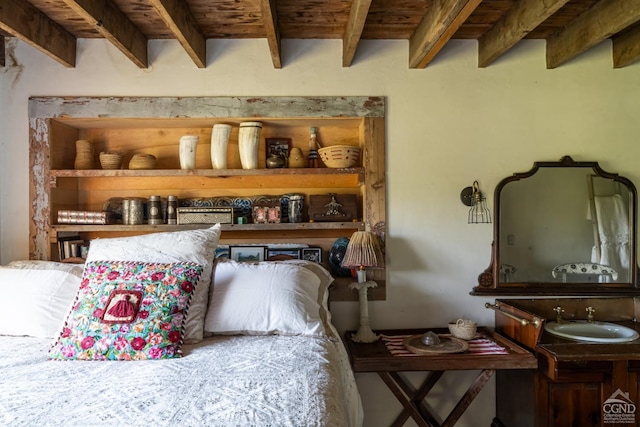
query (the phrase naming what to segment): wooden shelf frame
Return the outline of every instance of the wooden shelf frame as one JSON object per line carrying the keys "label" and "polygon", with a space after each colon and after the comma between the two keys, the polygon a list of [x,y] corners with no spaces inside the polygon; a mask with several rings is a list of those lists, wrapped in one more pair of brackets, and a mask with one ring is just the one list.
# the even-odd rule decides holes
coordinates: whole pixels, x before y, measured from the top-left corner
{"label": "wooden shelf frame", "polygon": [[[337,237],[348,237],[356,230],[372,230],[384,238],[386,225],[385,126],[385,99],[380,97],[194,97],[32,97],[29,101],[30,151],[30,213],[30,259],[53,259],[59,233],[79,233],[83,238],[112,237],[207,227],[204,225],[56,225],[55,216],[59,209],[94,210],[111,197],[147,197],[152,194],[185,197],[241,197],[299,192],[309,195],[332,193],[357,195],[362,217],[351,223],[334,223],[226,224],[222,226],[221,244],[303,242],[329,249]],[[344,143],[361,147],[361,159],[355,167],[338,169],[320,168],[242,170],[237,153],[237,133],[230,138],[229,170],[211,170],[207,152],[199,148],[196,170],[180,170],[177,160],[177,146],[180,134],[197,134],[206,144],[214,123],[229,123],[236,128],[243,121],[263,121],[262,139],[268,137],[290,137],[304,151],[308,144],[309,127],[319,127],[321,141],[328,145]],[[125,160],[136,152],[147,152],[158,156],[158,170],[73,170],[76,139],[90,139],[94,144],[95,155],[106,150],[126,151]],[[339,300],[357,300],[357,293],[347,290],[351,278],[340,278],[337,282]],[[370,294],[371,299],[385,299],[385,269],[373,273],[380,287]],[[259,155],[264,158],[264,146]]]}

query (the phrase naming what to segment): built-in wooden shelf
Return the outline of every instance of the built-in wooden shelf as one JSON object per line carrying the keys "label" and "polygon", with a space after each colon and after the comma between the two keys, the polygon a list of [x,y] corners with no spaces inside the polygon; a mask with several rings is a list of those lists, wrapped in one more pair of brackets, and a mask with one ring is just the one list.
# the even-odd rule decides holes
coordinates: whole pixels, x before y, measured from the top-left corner
{"label": "built-in wooden shelf", "polygon": [[[357,222],[316,222],[261,224],[223,224],[220,243],[231,245],[260,244],[303,244],[322,248],[324,265],[336,239],[350,236],[355,231],[370,230],[384,236],[386,202],[384,98],[376,97],[102,97],[34,97],[29,102],[30,147],[30,200],[31,204],[30,255],[32,259],[58,259],[58,239],[76,234],[83,240],[130,236],[160,232],[207,228],[208,224],[168,225],[100,225],[56,224],[58,212],[62,210],[103,211],[122,198],[176,197],[180,200],[193,199],[275,197],[295,193],[305,195],[305,215],[312,196],[331,194],[355,196],[357,203]],[[308,157],[310,127],[317,127],[320,142],[325,146],[348,145],[360,148],[360,157],[351,168],[266,168],[266,138],[283,138]],[[239,156],[239,124],[246,120],[262,122],[258,169],[243,169]],[[123,154],[123,168],[115,170],[74,170],[77,139],[90,141],[94,155],[94,168],[100,168],[99,152],[116,151]],[[218,123],[232,124],[227,153],[228,169],[212,169],[210,154],[212,127]],[[199,136],[194,170],[181,170],[179,159],[179,141],[182,135]],[[156,169],[140,170],[127,169],[131,158],[138,153],[156,156]],[[357,292],[348,289],[351,278],[339,278],[333,298],[357,300]],[[370,294],[372,299],[385,299],[385,269],[369,273],[381,286]]]}

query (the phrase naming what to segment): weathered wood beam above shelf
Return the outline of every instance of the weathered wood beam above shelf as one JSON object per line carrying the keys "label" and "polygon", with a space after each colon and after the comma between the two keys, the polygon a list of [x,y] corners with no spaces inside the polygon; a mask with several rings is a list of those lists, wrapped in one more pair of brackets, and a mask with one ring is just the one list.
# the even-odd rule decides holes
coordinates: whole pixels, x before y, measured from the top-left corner
{"label": "weathered wood beam above shelf", "polygon": [[103,37],[111,42],[115,46],[128,58],[140,68],[148,68],[147,39],[144,35],[111,0],[63,0],[65,4],[71,8],[74,12],[95,28]]}
{"label": "weathered wood beam above shelf", "polygon": [[76,38],[66,30],[28,2],[23,0],[1,0],[0,5],[0,29],[34,47],[67,67],[74,67],[76,59]]}
{"label": "weathered wood beam above shelf", "polygon": [[32,97],[29,101],[29,117],[52,118],[66,117],[71,118],[140,118],[139,105],[145,104],[144,117],[176,119],[175,111],[187,112],[184,117],[214,118],[219,117],[227,118],[231,117],[244,118],[258,117],[269,118],[303,117],[308,118],[347,117],[384,117],[385,101],[384,97],[281,97],[102,97],[78,97],[74,98],[46,97]]}
{"label": "weathered wood beam above shelf", "polygon": [[352,62],[362,34],[372,0],[354,0],[351,7],[348,20],[343,37],[343,54],[342,67],[349,67]]}
{"label": "weathered wood beam above shelf", "polygon": [[481,2],[483,0],[463,0],[459,1],[441,0],[434,0],[433,3],[409,40],[409,68],[425,68],[450,39]]}
{"label": "weathered wood beam above shelf", "polygon": [[613,39],[613,64],[614,68],[621,68],[640,60],[640,28],[635,28],[637,29],[631,30],[620,36]]}
{"label": "weathered wood beam above shelf", "polygon": [[636,0],[601,0],[547,40],[547,51],[546,56],[548,69],[553,69],[574,58],[585,51],[629,26],[640,20],[640,2]]}
{"label": "weathered wood beam above shelf", "polygon": [[278,69],[282,68],[281,55],[281,44],[279,30],[277,24],[277,16],[275,0],[261,0],[261,9],[264,25],[266,35],[274,68]]}
{"label": "weathered wood beam above shelf", "polygon": [[479,54],[478,65],[483,68],[488,66],[492,63],[501,55],[507,51],[548,18],[559,10],[564,5],[570,0],[557,0],[542,2],[539,0],[521,0],[512,7],[507,14],[479,39]]}
{"label": "weathered wood beam above shelf", "polygon": [[172,32],[194,62],[198,68],[206,68],[206,40],[185,1],[177,0],[150,0],[150,2],[158,13],[167,26]]}

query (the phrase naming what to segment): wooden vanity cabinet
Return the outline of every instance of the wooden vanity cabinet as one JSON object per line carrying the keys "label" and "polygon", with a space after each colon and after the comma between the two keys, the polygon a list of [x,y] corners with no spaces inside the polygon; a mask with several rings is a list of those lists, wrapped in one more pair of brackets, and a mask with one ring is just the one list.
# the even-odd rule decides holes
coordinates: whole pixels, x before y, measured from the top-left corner
{"label": "wooden vanity cabinet", "polygon": [[[638,406],[640,394],[640,343],[598,344],[573,341],[555,337],[544,331],[544,322],[555,320],[549,314],[555,306],[562,305],[568,318],[577,318],[574,314],[584,312],[585,302],[594,306],[607,317],[599,320],[613,321],[640,330],[634,319],[637,302],[632,298],[620,298],[517,300],[497,301],[500,311],[495,311],[496,331],[529,349],[536,355],[538,366],[536,370],[520,371],[497,371],[496,376],[496,425],[511,427],[577,427],[640,426],[640,413],[635,413],[635,423],[606,423],[603,405],[617,390],[629,394],[629,399]],[[532,323],[524,325],[516,319],[504,315],[505,312]],[[543,321],[537,329],[532,322],[537,318]]]}
{"label": "wooden vanity cabinet", "polygon": [[[30,200],[31,204],[30,259],[57,260],[58,237],[67,234],[77,234],[83,239],[123,236],[203,227],[208,225],[83,225],[57,224],[58,210],[101,211],[106,200],[119,197],[176,196],[180,198],[241,197],[303,193],[308,208],[309,196],[322,194],[355,195],[358,202],[358,219],[350,222],[319,222],[252,224],[223,224],[221,244],[282,243],[302,243],[323,248],[325,257],[337,237],[350,237],[356,230],[371,230],[383,236],[385,224],[385,148],[384,97],[275,97],[253,98],[227,97],[161,98],[117,97],[36,97],[29,101],[30,147]],[[311,127],[317,127],[319,141],[326,146],[339,144],[359,146],[361,153],[358,163],[349,168],[266,169],[265,138],[288,138],[307,155]],[[243,170],[239,161],[238,128],[242,121],[262,121],[258,169]],[[228,150],[228,169],[214,170],[211,165],[210,144],[212,126],[217,123],[232,124]],[[179,138],[186,134],[199,136],[195,170],[181,170],[179,162]],[[94,151],[94,169],[74,170],[75,142],[80,139],[90,140]],[[101,170],[98,156],[101,151],[119,151],[124,154],[123,167],[117,170]],[[153,154],[157,159],[157,167],[151,170],[131,170],[126,166],[135,153]],[[384,299],[385,269],[373,273],[380,286],[370,291],[371,299]],[[337,299],[357,300],[357,293],[344,288],[344,292],[336,291],[331,296]]]}

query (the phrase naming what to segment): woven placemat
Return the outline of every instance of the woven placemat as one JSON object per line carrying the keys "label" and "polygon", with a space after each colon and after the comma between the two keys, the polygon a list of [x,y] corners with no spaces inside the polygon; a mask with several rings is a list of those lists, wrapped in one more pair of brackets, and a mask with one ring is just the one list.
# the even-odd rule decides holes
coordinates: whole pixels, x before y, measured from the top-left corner
{"label": "woven placemat", "polygon": [[464,340],[449,336],[439,335],[440,343],[428,346],[422,343],[422,339],[423,335],[415,335],[404,338],[403,343],[405,347],[410,351],[417,354],[436,354],[459,353],[467,351],[469,347],[468,343]]}
{"label": "woven placemat", "polygon": [[[509,351],[504,347],[487,337],[477,334],[475,338],[467,342],[469,346],[468,354],[487,355],[509,354]],[[421,355],[410,351],[403,344],[405,338],[409,337],[411,335],[389,335],[381,334],[381,339],[390,353],[395,356],[406,357],[413,357],[419,356]]]}

